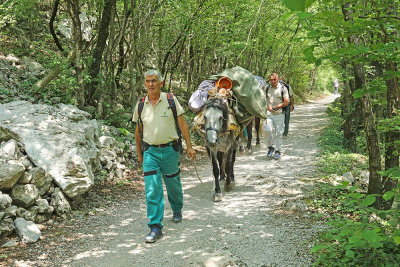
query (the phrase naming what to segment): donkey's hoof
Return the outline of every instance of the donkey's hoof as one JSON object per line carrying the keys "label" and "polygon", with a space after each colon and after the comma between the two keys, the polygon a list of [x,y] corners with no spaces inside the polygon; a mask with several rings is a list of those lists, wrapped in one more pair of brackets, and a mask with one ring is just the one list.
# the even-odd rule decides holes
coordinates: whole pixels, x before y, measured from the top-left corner
{"label": "donkey's hoof", "polygon": [[250,155],[251,155],[253,151],[252,147],[248,148],[247,148],[245,152],[245,154]]}
{"label": "donkey's hoof", "polygon": [[226,192],[230,192],[230,191],[234,190],[235,186],[235,182],[232,182],[232,180],[229,184],[225,183],[224,188],[224,189]]}
{"label": "donkey's hoof", "polygon": [[214,193],[213,197],[213,201],[216,202],[221,202],[223,197],[222,193]]}

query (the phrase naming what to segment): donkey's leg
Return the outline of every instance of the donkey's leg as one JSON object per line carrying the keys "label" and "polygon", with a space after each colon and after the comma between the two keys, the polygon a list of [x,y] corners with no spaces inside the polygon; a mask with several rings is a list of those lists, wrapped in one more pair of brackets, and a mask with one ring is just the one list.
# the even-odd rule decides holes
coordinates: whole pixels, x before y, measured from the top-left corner
{"label": "donkey's leg", "polygon": [[230,170],[231,178],[231,182],[234,183],[235,181],[234,170],[234,166],[236,159],[236,151],[238,151],[234,148],[233,150],[232,148],[232,164],[230,165],[231,169]]}
{"label": "donkey's leg", "polygon": [[212,162],[214,179],[215,181],[215,185],[213,197],[213,201],[216,202],[222,201],[222,194],[219,182],[219,177],[220,169],[219,171],[217,156],[215,152],[211,152],[210,155]]}
{"label": "donkey's leg", "polygon": [[260,127],[260,118],[256,117],[255,116],[254,122],[255,120],[255,124],[256,138],[256,146],[258,145],[259,147],[260,143],[260,139],[259,135]]}
{"label": "donkey's leg", "polygon": [[246,126],[247,136],[247,142],[246,149],[248,153],[250,152],[251,154],[252,146],[251,148],[252,138],[252,132],[253,120],[251,120],[249,124]]}
{"label": "donkey's leg", "polygon": [[232,148],[230,148],[226,153],[226,169],[227,177],[225,185],[224,190],[228,192],[234,189],[235,184],[234,180],[233,167],[234,161],[234,157],[236,153],[236,149]]}
{"label": "donkey's leg", "polygon": [[217,152],[217,158],[219,166],[219,180],[222,181],[220,180],[225,180],[225,175],[226,177],[225,173],[226,173],[223,167],[222,168],[223,157],[224,153],[222,152]]}

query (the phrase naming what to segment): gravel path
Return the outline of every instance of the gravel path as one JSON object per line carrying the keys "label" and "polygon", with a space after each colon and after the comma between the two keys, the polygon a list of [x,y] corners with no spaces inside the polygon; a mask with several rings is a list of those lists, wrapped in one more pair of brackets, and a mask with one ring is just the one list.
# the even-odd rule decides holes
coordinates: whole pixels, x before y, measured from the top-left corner
{"label": "gravel path", "polygon": [[125,187],[110,190],[112,196],[103,190],[101,204],[87,214],[74,216],[71,220],[44,230],[44,240],[26,247],[20,246],[15,249],[14,259],[8,259],[8,265],[21,266],[175,266],[311,266],[312,257],[309,252],[316,232],[321,228],[322,222],[315,221],[304,209],[305,204],[299,200],[312,185],[315,174],[318,149],[316,142],[320,131],[326,122],[325,110],[327,104],[333,101],[334,96],[329,96],[318,101],[296,106],[296,110],[292,115],[289,136],[283,140],[283,157],[279,161],[267,160],[265,143],[263,137],[261,148],[250,155],[239,155],[235,165],[236,189],[225,194],[222,202],[214,203],[212,199],[213,181],[210,164],[205,156],[196,162],[197,169],[204,185],[198,180],[193,163],[184,163],[182,169],[182,177],[185,195],[184,222],[175,225],[171,220],[171,210],[166,203],[164,237],[153,244],[144,244],[144,238],[148,232],[144,198],[143,194],[133,194]]}

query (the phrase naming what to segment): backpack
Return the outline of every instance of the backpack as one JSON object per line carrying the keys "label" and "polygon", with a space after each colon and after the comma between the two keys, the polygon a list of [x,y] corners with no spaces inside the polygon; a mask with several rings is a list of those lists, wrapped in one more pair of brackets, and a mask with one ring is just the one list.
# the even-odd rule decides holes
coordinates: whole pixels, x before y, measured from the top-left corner
{"label": "backpack", "polygon": [[[178,125],[177,117],[177,113],[176,106],[174,100],[173,94],[170,92],[167,93],[167,98],[169,106],[172,112],[174,117],[176,130],[178,135],[178,141],[179,151],[181,154],[183,150],[182,141],[182,134]],[[146,96],[143,96],[138,105],[138,114],[139,130],[142,141],[143,139],[143,123],[141,119],[141,115],[144,105]]]}
{"label": "backpack", "polygon": [[189,100],[188,104],[189,108],[192,112],[196,113],[200,112],[208,98],[208,91],[213,89],[215,86],[215,81],[211,80],[202,81],[197,90],[193,92]]}

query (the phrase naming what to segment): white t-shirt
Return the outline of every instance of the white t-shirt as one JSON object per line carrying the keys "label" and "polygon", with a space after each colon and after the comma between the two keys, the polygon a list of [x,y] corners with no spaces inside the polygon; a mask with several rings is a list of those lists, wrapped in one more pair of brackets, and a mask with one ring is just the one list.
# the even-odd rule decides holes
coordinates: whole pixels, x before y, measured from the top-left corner
{"label": "white t-shirt", "polygon": [[[279,85],[275,88],[271,86],[267,86],[268,91],[267,92],[267,106],[275,107],[276,106],[281,103],[283,103],[283,98],[288,98],[289,100],[289,96],[288,91],[285,86],[284,86],[280,83],[277,84]],[[268,111],[268,113],[274,115],[283,113],[281,109],[278,110],[270,112]]]}

